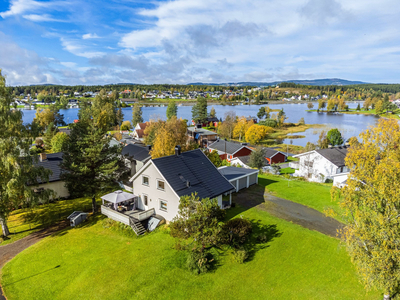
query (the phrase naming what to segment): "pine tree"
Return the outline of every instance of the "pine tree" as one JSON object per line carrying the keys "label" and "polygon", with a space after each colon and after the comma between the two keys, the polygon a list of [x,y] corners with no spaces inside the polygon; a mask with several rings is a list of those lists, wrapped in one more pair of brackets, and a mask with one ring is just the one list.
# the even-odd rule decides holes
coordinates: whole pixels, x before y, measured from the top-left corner
{"label": "pine tree", "polygon": [[38,131],[34,124],[30,126],[23,125],[22,118],[22,112],[14,107],[10,109],[12,98],[5,85],[5,79],[1,74],[0,70],[0,155],[0,223],[2,228],[3,236],[8,236],[9,232],[7,224],[7,219],[11,211],[21,206],[26,207],[32,207],[40,201],[45,202],[55,194],[50,190],[46,190],[41,193],[36,193],[33,188],[41,182],[47,182],[50,172],[42,167],[36,166],[37,156],[33,157],[29,155],[29,149]]}
{"label": "pine tree", "polygon": [[207,121],[208,114],[207,113],[207,102],[206,98],[202,97],[200,97],[197,99],[197,103],[192,107],[192,120],[196,122],[197,123],[203,123]]}
{"label": "pine tree", "polygon": [[142,111],[139,103],[137,102],[133,105],[132,112],[132,124],[134,128],[138,123],[142,123],[143,122]]}
{"label": "pine tree", "polygon": [[177,116],[177,112],[178,108],[174,100],[169,100],[169,103],[166,111],[166,115],[168,120],[172,118],[173,116]]}
{"label": "pine tree", "polygon": [[80,197],[85,196],[92,197],[93,212],[97,212],[95,197],[99,194],[110,191],[114,187],[116,182],[121,179],[125,172],[123,168],[123,163],[119,155],[123,146],[110,146],[110,141],[111,137],[105,137],[106,131],[96,126],[94,121],[90,119],[80,119],[78,123],[72,125],[69,142],[64,149],[63,163],[61,165],[63,170],[62,177],[72,197]]}

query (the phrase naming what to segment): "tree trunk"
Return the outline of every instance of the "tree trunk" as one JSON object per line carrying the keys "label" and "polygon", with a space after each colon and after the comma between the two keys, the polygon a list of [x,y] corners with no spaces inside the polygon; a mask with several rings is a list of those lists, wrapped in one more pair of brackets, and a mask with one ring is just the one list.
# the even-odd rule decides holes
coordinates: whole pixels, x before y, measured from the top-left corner
{"label": "tree trunk", "polygon": [[384,294],[384,298],[382,299],[386,300],[390,300],[390,295],[388,294]]}
{"label": "tree trunk", "polygon": [[4,216],[2,215],[0,215],[0,223],[2,228],[3,236],[6,237],[10,234],[6,220]]}
{"label": "tree trunk", "polygon": [[96,214],[97,212],[97,206],[95,196],[93,196],[92,199],[92,210],[93,214]]}

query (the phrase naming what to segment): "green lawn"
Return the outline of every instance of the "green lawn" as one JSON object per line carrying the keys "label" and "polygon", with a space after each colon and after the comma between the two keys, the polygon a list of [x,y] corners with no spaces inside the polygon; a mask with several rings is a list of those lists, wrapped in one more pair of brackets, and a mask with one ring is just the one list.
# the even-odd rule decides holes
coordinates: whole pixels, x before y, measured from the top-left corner
{"label": "green lawn", "polygon": [[288,167],[286,168],[284,168],[280,169],[280,173],[283,174],[293,174],[295,171],[295,169]]}
{"label": "green lawn", "polygon": [[56,202],[38,206],[33,209],[19,209],[12,212],[8,219],[8,225],[11,233],[7,239],[3,241],[1,240],[2,231],[0,227],[0,245],[5,245],[16,241],[32,233],[61,220],[64,219],[75,210],[82,210],[86,211],[91,209],[91,198],[77,198],[79,199],[56,201]]}
{"label": "green lawn", "polygon": [[291,179],[289,180],[282,176],[264,174],[259,176],[258,184],[265,186],[267,190],[276,196],[311,207],[321,212],[331,209],[338,215],[334,217],[338,220],[343,222],[343,218],[341,216],[341,210],[338,203],[331,200],[330,191],[333,184],[328,184],[316,183]]}
{"label": "green lawn", "polygon": [[345,250],[338,240],[271,216],[267,212],[254,208],[245,211],[238,206],[228,211],[229,217],[243,216],[258,222],[258,231],[271,232],[266,226],[274,226],[277,232],[268,243],[254,249],[253,254],[248,262],[241,264],[234,262],[229,251],[219,252],[216,269],[209,273],[201,275],[194,275],[185,269],[186,253],[174,250],[174,239],[170,237],[167,229],[162,229],[140,238],[130,237],[119,232],[103,227],[103,217],[99,216],[80,228],[68,228],[53,236],[44,239],[21,253],[2,268],[1,281],[5,294],[9,300],[40,299],[195,299],[367,299],[380,299],[382,294],[376,292],[366,293],[357,278],[355,271]]}

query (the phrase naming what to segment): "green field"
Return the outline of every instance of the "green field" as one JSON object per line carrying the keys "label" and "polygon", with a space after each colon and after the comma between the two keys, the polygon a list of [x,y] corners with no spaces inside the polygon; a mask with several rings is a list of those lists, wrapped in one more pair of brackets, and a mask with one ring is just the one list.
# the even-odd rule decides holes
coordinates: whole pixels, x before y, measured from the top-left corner
{"label": "green field", "polygon": [[259,176],[258,184],[266,187],[267,191],[276,196],[296,202],[310,207],[322,212],[332,209],[336,214],[335,218],[338,220],[343,222],[341,211],[338,203],[331,200],[330,191],[332,187],[332,184],[315,183],[293,179],[288,179],[282,176],[264,174]]}
{"label": "green field", "polygon": [[37,243],[21,253],[3,267],[2,272],[1,283],[8,300],[41,299],[297,299],[380,299],[381,294],[375,291],[367,293],[358,281],[355,271],[345,250],[338,240],[271,216],[266,212],[255,207],[247,210],[237,206],[228,211],[229,217],[243,216],[257,222],[257,231],[266,233],[270,239],[267,244],[253,245],[249,261],[243,264],[235,263],[229,250],[214,252],[219,255],[216,260],[217,267],[209,273],[201,275],[194,275],[185,269],[186,253],[174,249],[175,240],[168,235],[168,229],[162,228],[144,237],[136,238],[103,226],[105,217],[97,216],[79,228],[68,228]]}
{"label": "green field", "polygon": [[58,201],[44,205],[40,205],[33,209],[19,209],[12,212],[8,219],[8,225],[11,233],[8,238],[3,241],[1,238],[2,232],[0,227],[0,246],[12,243],[34,232],[47,227],[65,218],[75,210],[81,210],[86,211],[91,209],[91,198],[78,198],[78,199]]}

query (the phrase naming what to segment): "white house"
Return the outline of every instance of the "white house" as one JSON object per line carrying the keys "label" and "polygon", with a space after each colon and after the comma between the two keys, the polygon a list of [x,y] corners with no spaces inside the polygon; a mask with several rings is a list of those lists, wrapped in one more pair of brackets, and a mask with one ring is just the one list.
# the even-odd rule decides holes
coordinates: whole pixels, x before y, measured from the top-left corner
{"label": "white house", "polygon": [[325,182],[327,179],[334,180],[337,185],[342,182],[346,181],[349,170],[345,165],[345,158],[347,154],[348,146],[341,146],[332,148],[315,150],[293,156],[299,158],[299,161],[297,165],[298,170],[295,171],[294,176],[304,177],[311,181],[321,182]]}
{"label": "white house", "polygon": [[133,194],[137,195],[136,202],[137,208],[146,211],[154,209],[156,214],[162,216],[167,221],[171,221],[178,213],[178,209],[180,197],[194,193],[201,199],[205,198],[218,199],[219,206],[223,207],[223,203],[222,199],[223,195],[235,191],[235,187],[224,177],[200,149],[189,151],[182,153],[178,145],[175,150],[175,155],[168,156],[150,160],[130,179],[133,187]]}

